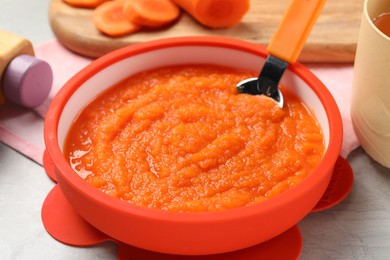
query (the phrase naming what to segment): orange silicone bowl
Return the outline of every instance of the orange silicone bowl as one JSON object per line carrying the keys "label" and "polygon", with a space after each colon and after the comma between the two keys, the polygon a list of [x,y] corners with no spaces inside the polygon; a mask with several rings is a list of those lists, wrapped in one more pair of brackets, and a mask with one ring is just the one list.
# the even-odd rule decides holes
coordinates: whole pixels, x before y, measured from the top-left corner
{"label": "orange silicone bowl", "polygon": [[256,205],[217,212],[187,213],[169,212],[136,206],[110,197],[89,185],[73,171],[62,153],[63,145],[70,125],[81,109],[102,91],[119,81],[135,73],[160,67],[184,64],[214,64],[256,71],[260,70],[267,54],[263,46],[229,38],[213,37],[184,37],[166,39],[132,45],[110,53],[94,61],[67,82],[53,100],[46,116],[44,134],[47,153],[54,165],[58,183],[63,193],[78,214],[93,226],[114,239],[141,248],[164,253],[194,255],[221,253],[242,249],[261,243],[278,235],[295,225],[311,211],[324,193],[329,183],[342,143],[342,124],[340,114],[334,99],[323,84],[307,69],[299,63],[291,64],[280,82],[296,93],[316,115],[324,132],[326,144],[326,151],[318,167],[297,186],[275,197]]}

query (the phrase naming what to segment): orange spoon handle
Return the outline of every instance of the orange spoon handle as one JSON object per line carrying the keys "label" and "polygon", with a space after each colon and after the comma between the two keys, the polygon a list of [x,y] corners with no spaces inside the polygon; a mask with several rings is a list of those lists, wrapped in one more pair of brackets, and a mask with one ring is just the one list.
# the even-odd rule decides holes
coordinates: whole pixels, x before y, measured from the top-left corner
{"label": "orange spoon handle", "polygon": [[322,9],[325,4],[326,0],[292,0],[287,11],[282,20],[267,49],[268,53],[290,63],[294,63],[297,59]]}

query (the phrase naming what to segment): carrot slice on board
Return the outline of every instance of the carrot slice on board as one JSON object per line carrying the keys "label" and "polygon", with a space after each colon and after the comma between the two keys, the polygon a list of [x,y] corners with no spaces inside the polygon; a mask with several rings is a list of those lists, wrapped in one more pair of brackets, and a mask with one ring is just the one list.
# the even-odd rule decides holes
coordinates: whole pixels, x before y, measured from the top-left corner
{"label": "carrot slice on board", "polygon": [[104,2],[108,1],[112,1],[110,0],[62,0],[66,3],[72,6],[76,7],[91,8],[95,8]]}
{"label": "carrot slice on board", "polygon": [[93,21],[97,29],[103,33],[109,36],[115,37],[124,36],[139,30],[141,26],[130,21],[124,16],[123,11],[124,1],[117,0],[113,1],[109,1],[102,4],[97,7],[96,8],[93,13]]}
{"label": "carrot slice on board", "polygon": [[153,27],[160,27],[164,25],[168,24],[173,21],[179,16],[180,12],[179,7],[174,4],[169,0],[126,0],[124,7],[124,12],[125,16],[129,20],[144,26]]}
{"label": "carrot slice on board", "polygon": [[250,5],[250,0],[170,0],[182,8],[199,22],[204,25],[210,28],[224,28],[231,27],[239,23],[247,12],[249,11]]}

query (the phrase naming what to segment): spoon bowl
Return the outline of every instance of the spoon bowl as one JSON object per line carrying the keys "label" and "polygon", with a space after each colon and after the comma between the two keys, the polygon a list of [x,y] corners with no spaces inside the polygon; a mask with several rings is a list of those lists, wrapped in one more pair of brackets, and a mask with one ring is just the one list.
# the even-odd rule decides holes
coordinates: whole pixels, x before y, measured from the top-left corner
{"label": "spoon bowl", "polygon": [[283,96],[279,89],[279,82],[283,75],[289,64],[294,63],[297,59],[309,34],[315,23],[326,1],[327,0],[292,0],[281,22],[267,49],[268,56],[258,78],[250,78],[242,81],[237,84],[237,89],[239,93],[255,95],[265,95],[275,100],[280,107],[283,108],[284,102]]}

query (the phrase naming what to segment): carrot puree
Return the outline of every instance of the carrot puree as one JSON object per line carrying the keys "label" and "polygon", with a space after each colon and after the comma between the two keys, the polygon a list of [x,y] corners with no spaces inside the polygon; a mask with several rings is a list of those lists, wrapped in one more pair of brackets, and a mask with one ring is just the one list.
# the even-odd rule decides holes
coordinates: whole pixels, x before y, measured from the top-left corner
{"label": "carrot puree", "polygon": [[259,203],[295,186],[316,167],[324,153],[324,140],[322,131],[315,117],[296,96],[282,88],[286,106],[281,110],[271,98],[236,93],[236,85],[239,81],[256,75],[249,72],[205,65],[189,65],[163,68],[137,74],[110,88],[90,103],[77,117],[68,134],[65,150],[65,154],[74,170],[91,185],[114,197],[137,205],[171,211],[217,211]]}

